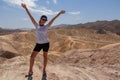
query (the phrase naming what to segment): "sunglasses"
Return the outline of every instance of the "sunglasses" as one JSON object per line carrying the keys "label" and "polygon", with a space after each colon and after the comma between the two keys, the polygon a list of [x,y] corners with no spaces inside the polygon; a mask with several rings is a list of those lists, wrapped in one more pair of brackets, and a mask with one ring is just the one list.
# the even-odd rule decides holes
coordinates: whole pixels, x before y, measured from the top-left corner
{"label": "sunglasses", "polygon": [[46,19],[42,19],[40,20],[47,21],[47,19]]}

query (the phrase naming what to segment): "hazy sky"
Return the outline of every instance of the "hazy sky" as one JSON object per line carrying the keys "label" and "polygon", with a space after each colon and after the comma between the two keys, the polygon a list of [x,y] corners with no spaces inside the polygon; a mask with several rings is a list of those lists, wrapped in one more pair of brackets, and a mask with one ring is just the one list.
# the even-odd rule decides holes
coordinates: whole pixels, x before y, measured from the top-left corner
{"label": "hazy sky", "polygon": [[34,27],[25,11],[20,5],[22,2],[26,3],[31,13],[37,22],[38,22],[41,15],[43,14],[47,15],[49,20],[54,16],[56,15],[56,13],[63,9],[66,10],[66,14],[61,15],[59,18],[57,18],[53,25],[64,24],[75,24],[82,23],[91,22],[99,20],[112,20],[116,19],[120,20],[120,0],[0,0],[0,27],[5,28],[34,28]]}

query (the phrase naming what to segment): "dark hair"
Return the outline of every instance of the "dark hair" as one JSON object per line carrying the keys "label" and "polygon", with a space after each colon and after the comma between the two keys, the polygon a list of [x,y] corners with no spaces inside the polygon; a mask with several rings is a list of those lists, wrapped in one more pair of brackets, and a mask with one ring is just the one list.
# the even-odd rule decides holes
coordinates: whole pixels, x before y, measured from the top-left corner
{"label": "dark hair", "polygon": [[40,19],[45,18],[47,22],[47,16],[46,15],[42,15]]}

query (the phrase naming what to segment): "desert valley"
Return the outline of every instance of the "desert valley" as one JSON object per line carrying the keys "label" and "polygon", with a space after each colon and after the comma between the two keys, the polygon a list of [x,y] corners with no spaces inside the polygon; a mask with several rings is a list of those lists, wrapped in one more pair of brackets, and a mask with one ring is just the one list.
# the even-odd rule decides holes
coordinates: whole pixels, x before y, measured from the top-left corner
{"label": "desert valley", "polygon": [[[59,27],[52,28],[48,30],[48,34],[50,41],[50,50],[48,55],[47,78],[49,80],[120,80],[120,22],[119,20],[115,20],[113,21],[98,21],[84,24],[70,25],[66,25]],[[1,29],[0,32],[0,80],[28,80],[25,77],[28,71],[30,55],[34,47],[35,43],[35,30],[16,30],[14,31]],[[34,67],[34,71],[33,80],[41,80],[43,63],[43,58],[42,51],[41,51],[36,58],[35,64]]]}

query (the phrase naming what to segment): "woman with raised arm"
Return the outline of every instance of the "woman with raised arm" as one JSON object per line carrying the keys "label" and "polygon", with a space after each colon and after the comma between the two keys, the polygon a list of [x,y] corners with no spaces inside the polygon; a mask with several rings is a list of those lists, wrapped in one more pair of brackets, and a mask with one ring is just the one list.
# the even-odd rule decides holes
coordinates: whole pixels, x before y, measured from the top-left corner
{"label": "woman with raised arm", "polygon": [[36,44],[34,48],[30,58],[30,62],[29,71],[27,76],[29,77],[27,78],[32,77],[33,72],[33,68],[34,62],[36,56],[40,51],[42,48],[43,52],[44,62],[43,67],[44,65],[43,70],[43,75],[42,80],[46,80],[47,75],[46,74],[47,59],[48,52],[49,48],[49,40],[47,34],[47,28],[51,26],[54,21],[60,14],[64,14],[65,12],[66,11],[62,10],[54,17],[48,22],[49,23],[45,25],[45,24],[47,20],[47,16],[43,15],[41,16],[39,22],[37,23],[29,11],[26,5],[27,4],[23,4],[23,2],[21,5],[25,10],[30,18],[36,29]]}

